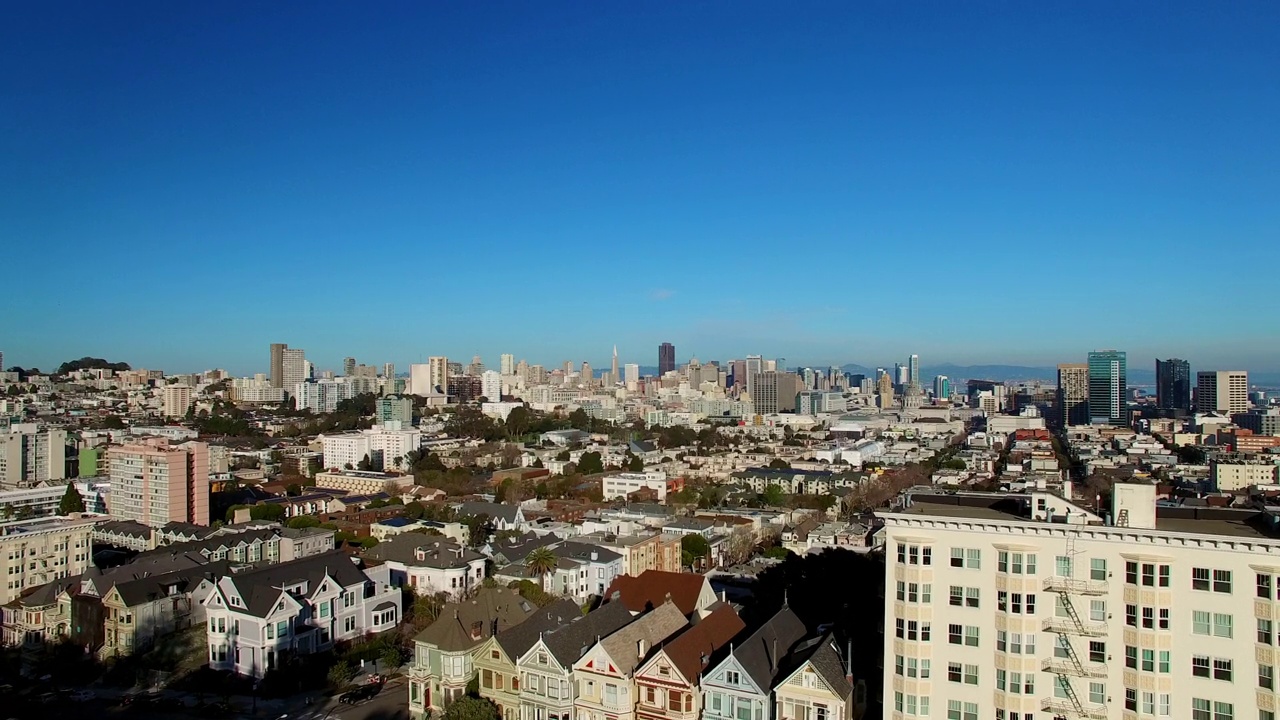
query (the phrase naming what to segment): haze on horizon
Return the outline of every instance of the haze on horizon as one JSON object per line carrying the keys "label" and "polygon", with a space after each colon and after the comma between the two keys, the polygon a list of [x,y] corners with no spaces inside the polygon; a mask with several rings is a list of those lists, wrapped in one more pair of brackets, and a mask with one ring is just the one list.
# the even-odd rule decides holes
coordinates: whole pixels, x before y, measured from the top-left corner
{"label": "haze on horizon", "polygon": [[237,374],[265,372],[270,341],[304,348],[319,368],[339,368],[343,356],[404,367],[434,354],[495,364],[504,351],[550,366],[568,359],[604,368],[616,343],[623,363],[655,364],[657,343],[674,342],[679,360],[785,356],[788,365],[891,364],[918,352],[924,363],[1054,365],[1106,347],[1126,350],[1131,368],[1150,368],[1155,357],[1185,357],[1197,368],[1280,372],[1276,295],[1265,274],[1280,244],[1280,168],[1277,3],[1126,3],[1037,6],[817,2],[797,7],[762,2],[605,6],[584,3],[394,4],[367,9],[340,3],[186,6],[147,2],[131,5],[17,6],[0,32],[0,58],[24,71],[0,79],[10,112],[0,117],[0,234],[13,267],[0,338],[6,365],[48,368],[86,354],[179,372],[222,366]]}

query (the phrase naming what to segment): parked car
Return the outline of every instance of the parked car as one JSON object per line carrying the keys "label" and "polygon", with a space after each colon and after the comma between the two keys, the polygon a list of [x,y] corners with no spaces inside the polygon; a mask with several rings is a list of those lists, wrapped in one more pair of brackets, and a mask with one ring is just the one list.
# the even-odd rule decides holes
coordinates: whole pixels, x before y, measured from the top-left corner
{"label": "parked car", "polygon": [[79,702],[83,702],[92,700],[97,696],[92,691],[85,689],[73,691],[69,696],[72,701]]}
{"label": "parked car", "polygon": [[373,697],[377,695],[381,688],[381,684],[374,683],[362,685],[339,696],[339,702],[346,704],[356,704]]}

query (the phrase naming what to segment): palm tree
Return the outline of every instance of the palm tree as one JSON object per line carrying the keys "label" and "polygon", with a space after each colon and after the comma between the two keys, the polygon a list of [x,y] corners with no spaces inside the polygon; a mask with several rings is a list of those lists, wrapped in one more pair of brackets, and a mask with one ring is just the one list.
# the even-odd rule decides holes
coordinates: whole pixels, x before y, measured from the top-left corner
{"label": "palm tree", "polygon": [[539,577],[542,588],[545,592],[546,588],[545,576],[558,568],[558,557],[549,549],[545,547],[533,549],[526,557],[525,560],[526,572]]}

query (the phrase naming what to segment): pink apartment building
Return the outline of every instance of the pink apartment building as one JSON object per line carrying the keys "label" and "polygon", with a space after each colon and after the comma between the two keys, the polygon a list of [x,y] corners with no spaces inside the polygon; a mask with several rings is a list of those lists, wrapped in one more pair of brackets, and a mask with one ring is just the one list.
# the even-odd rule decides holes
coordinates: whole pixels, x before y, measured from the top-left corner
{"label": "pink apartment building", "polygon": [[207,444],[193,441],[170,446],[167,440],[156,439],[111,448],[109,452],[111,483],[109,510],[111,517],[123,520],[131,520],[153,527],[159,527],[171,522],[183,522],[201,525],[209,525],[210,487],[209,449]]}

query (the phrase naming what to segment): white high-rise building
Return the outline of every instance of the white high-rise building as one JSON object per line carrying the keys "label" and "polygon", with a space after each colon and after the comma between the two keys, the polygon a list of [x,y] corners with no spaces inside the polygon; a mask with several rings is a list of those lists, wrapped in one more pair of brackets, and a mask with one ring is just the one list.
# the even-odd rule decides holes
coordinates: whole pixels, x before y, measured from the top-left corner
{"label": "white high-rise building", "polygon": [[500,371],[501,375],[508,376],[513,375],[515,371],[515,364],[514,355],[509,353],[500,355]]}
{"label": "white high-rise building", "polygon": [[913,354],[909,356],[908,365],[908,383],[918,387],[920,383],[920,368],[919,355]]}
{"label": "white high-rise building", "polygon": [[390,380],[395,378],[395,367],[394,363],[388,363],[383,364],[383,371],[382,373],[384,377]]}
{"label": "white high-rise building", "polygon": [[1275,718],[1277,646],[1280,639],[1280,539],[1266,509],[1157,507],[1154,485],[1117,483],[1107,519],[1050,492],[1010,495],[996,493],[914,494],[901,510],[884,512],[886,551],[884,702],[886,718],[1049,718],[1226,720]]}
{"label": "white high-rise building", "polygon": [[33,487],[43,482],[62,480],[66,478],[67,431],[56,428],[40,428],[34,425],[24,424],[14,426],[6,433],[0,434],[0,490]]}
{"label": "white high-rise building", "polygon": [[294,390],[293,395],[298,410],[307,409],[317,413],[326,413],[335,412],[339,402],[353,398],[356,394],[354,384],[347,378],[334,378],[302,382],[293,386]]}
{"label": "white high-rise building", "polygon": [[447,357],[441,356],[428,357],[429,373],[429,381],[431,388],[431,392],[423,394],[448,395],[449,362]]}
{"label": "white high-rise building", "polygon": [[163,391],[163,412],[166,417],[184,417],[192,405],[192,387],[183,384],[165,385]]}
{"label": "white high-rise building", "polygon": [[481,374],[481,395],[491,402],[500,402],[502,395],[502,374],[491,370],[487,370]]}
{"label": "white high-rise building", "polygon": [[1246,371],[1202,371],[1197,373],[1196,398],[1197,411],[1202,413],[1213,412],[1226,414],[1247,412],[1250,406],[1248,395],[1248,377]]}
{"label": "white high-rise building", "polygon": [[764,364],[761,355],[748,355],[745,361],[746,365],[745,369],[746,379],[745,385],[747,393],[754,402],[755,396],[755,377],[764,371]]}
{"label": "white high-rise building", "polygon": [[291,348],[285,348],[281,351],[282,357],[281,366],[284,388],[291,390],[299,383],[303,382],[310,378],[310,368],[303,349]]}

